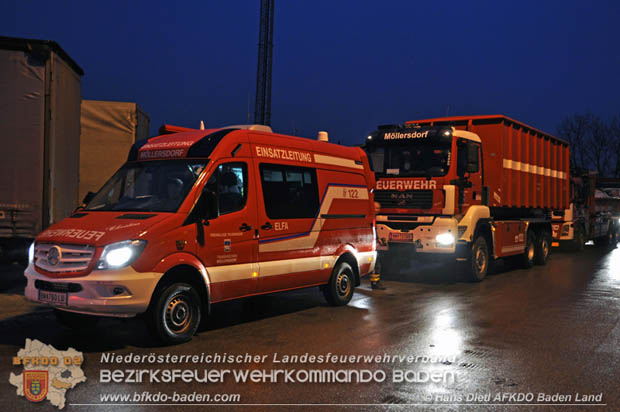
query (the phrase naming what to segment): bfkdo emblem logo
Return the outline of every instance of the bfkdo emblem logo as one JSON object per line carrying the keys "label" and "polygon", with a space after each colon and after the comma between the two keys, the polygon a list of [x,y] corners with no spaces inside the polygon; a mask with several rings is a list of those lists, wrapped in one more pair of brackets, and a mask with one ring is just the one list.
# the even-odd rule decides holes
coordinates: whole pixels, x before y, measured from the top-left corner
{"label": "bfkdo emblem logo", "polygon": [[48,371],[43,371],[25,370],[23,373],[23,389],[25,397],[32,402],[40,402],[46,398],[48,391]]}

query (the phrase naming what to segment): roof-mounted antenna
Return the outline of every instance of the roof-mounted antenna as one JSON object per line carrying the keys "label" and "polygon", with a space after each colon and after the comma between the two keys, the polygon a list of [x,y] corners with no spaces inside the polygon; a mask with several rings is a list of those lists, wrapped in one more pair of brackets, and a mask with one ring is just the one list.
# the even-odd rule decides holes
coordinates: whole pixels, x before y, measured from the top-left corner
{"label": "roof-mounted antenna", "polygon": [[205,130],[205,127],[204,122],[202,119],[200,122],[200,130]]}

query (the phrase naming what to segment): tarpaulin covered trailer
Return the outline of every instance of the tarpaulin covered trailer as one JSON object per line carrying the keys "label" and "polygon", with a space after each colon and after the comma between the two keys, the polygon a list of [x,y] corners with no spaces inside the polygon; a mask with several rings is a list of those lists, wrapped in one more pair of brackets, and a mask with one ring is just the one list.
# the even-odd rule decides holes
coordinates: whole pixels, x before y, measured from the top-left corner
{"label": "tarpaulin covered trailer", "polygon": [[129,150],[135,141],[148,138],[149,131],[149,117],[136,103],[130,102],[83,100],[81,107],[80,169],[79,199],[83,199],[89,191],[96,192],[117,169],[126,161]]}
{"label": "tarpaulin covered trailer", "polygon": [[68,216],[78,203],[78,192],[81,80],[83,71],[69,55],[54,41],[0,37],[0,116],[2,149],[0,153],[0,257],[16,246],[21,250],[45,227]]}

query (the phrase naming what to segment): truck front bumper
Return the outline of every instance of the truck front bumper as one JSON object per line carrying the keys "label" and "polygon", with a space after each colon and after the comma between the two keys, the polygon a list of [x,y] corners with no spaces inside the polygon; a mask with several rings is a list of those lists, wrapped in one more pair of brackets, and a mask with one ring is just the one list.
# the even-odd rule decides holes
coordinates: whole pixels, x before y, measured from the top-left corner
{"label": "truck front bumper", "polygon": [[[458,240],[457,220],[453,218],[444,218],[438,217],[433,219],[432,223],[420,223],[408,221],[387,220],[385,216],[378,216],[376,224],[377,230],[377,250],[389,250],[389,243],[405,244],[410,245],[415,248],[417,253],[455,254],[456,244]],[[393,228],[388,225],[397,225],[402,228]],[[443,242],[440,242],[437,237],[441,235]],[[445,241],[450,238],[454,240],[450,243]],[[412,229],[407,229],[408,225]]]}
{"label": "truck front bumper", "polygon": [[[31,263],[24,272],[27,282],[24,296],[29,300],[54,307],[62,310],[92,315],[119,317],[133,317],[147,310],[154,290],[159,280],[163,274],[150,272],[140,273],[129,267],[116,270],[107,270],[93,271],[87,276],[67,278],[56,278],[48,277],[37,272]],[[41,291],[48,291],[59,293],[66,293],[66,304],[62,303],[56,304],[41,300]]]}

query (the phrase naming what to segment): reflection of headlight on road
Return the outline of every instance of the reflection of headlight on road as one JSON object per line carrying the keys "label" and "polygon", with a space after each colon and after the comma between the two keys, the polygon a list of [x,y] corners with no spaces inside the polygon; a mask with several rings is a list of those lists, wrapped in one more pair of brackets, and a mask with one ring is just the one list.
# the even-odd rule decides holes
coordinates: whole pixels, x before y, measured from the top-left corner
{"label": "reflection of headlight on road", "polygon": [[124,241],[115,243],[105,246],[97,265],[97,269],[113,269],[127,266],[135,261],[146,245],[146,241],[142,240],[135,240],[131,241]]}
{"label": "reflection of headlight on road", "polygon": [[445,246],[451,245],[453,244],[455,240],[454,236],[450,233],[444,233],[436,236],[436,240],[438,244]]}
{"label": "reflection of headlight on road", "polygon": [[34,246],[34,241],[30,246],[28,250],[28,258],[29,264],[33,264],[34,260],[34,255],[35,251]]}

